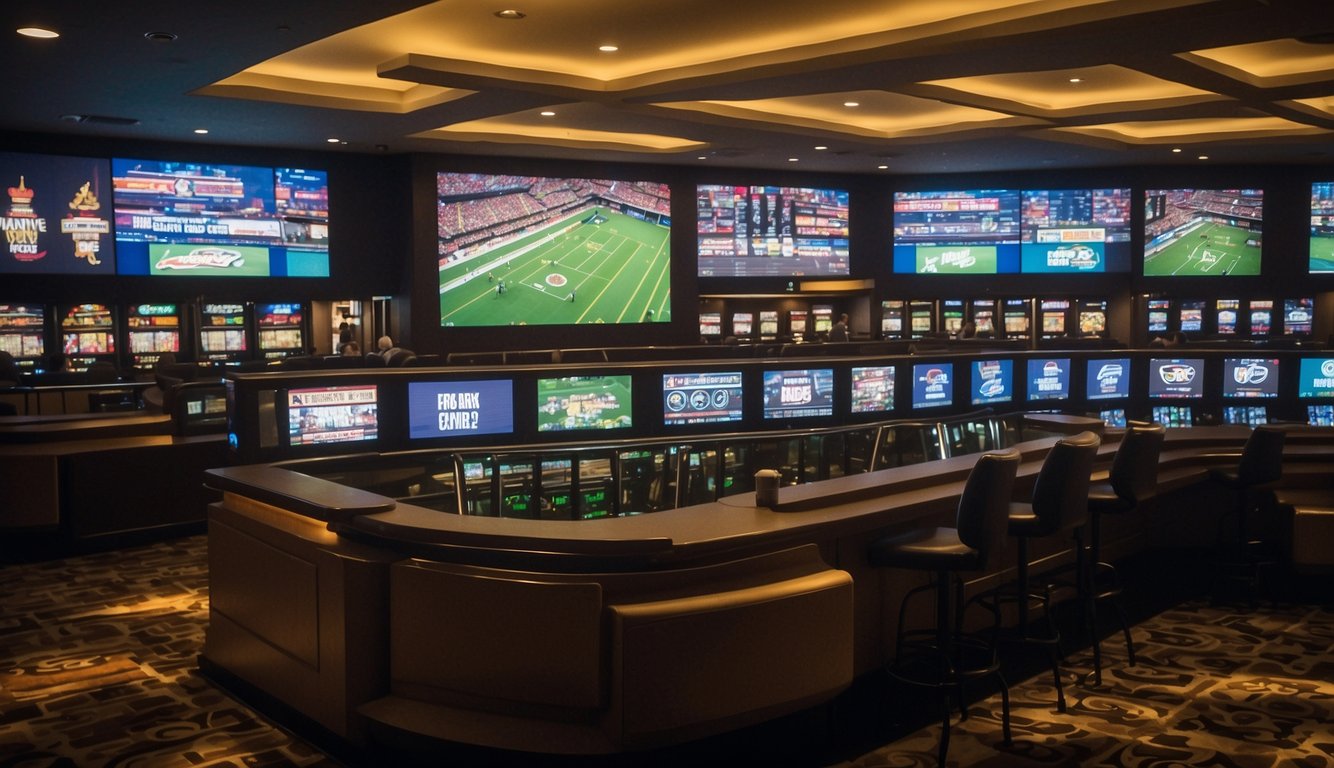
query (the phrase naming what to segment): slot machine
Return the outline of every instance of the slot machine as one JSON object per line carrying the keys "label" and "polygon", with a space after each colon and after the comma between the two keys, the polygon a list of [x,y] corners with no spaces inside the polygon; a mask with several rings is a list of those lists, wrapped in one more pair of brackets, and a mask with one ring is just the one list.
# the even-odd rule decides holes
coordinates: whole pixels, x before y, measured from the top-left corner
{"label": "slot machine", "polygon": [[307,325],[309,313],[303,303],[278,303],[276,304],[256,304],[255,309],[256,345],[259,357],[266,359],[273,359],[306,354],[308,334]]}
{"label": "slot machine", "polygon": [[905,302],[901,300],[881,301],[881,335],[883,339],[899,339],[904,338],[905,332],[904,314],[905,310]]}
{"label": "slot machine", "polygon": [[761,310],[759,313],[759,334],[762,340],[771,340],[777,337],[779,325],[779,316],[777,310]]}
{"label": "slot machine", "polygon": [[1027,299],[1005,299],[1003,305],[1002,313],[1003,331],[1003,337],[1009,339],[1031,339],[1032,313],[1032,302]]}
{"label": "slot machine", "polygon": [[976,299],[970,301],[968,317],[975,327],[976,333],[980,336],[993,336],[997,334],[995,326],[997,302],[993,299]]}
{"label": "slot machine", "polygon": [[169,352],[178,355],[181,350],[181,338],[183,323],[179,305],[150,303],[127,306],[126,313],[126,326],[127,337],[125,347],[128,351],[130,366],[133,370],[142,372],[151,371],[163,353]]}
{"label": "slot machine", "polygon": [[1087,299],[1079,301],[1077,317],[1079,337],[1088,337],[1106,338],[1108,334],[1107,325],[1107,300],[1101,300]]}
{"label": "slot machine", "polygon": [[789,328],[795,342],[805,339],[809,329],[809,313],[805,310],[789,310]]}
{"label": "slot machine", "polygon": [[1146,317],[1147,323],[1146,328],[1150,337],[1160,334],[1166,334],[1169,330],[1169,318],[1172,306],[1171,299],[1149,299],[1146,304]]}
{"label": "slot machine", "polygon": [[1250,300],[1249,305],[1249,332],[1252,337],[1266,337],[1271,334],[1273,326],[1273,312],[1274,302],[1270,300]]}
{"label": "slot machine", "polygon": [[30,373],[37,369],[46,350],[46,340],[48,312],[45,306],[36,304],[0,304],[0,349],[9,353],[23,372]]}
{"label": "slot machine", "polygon": [[964,323],[964,302],[960,299],[944,299],[941,303],[941,328],[943,332],[951,336],[957,336]]}
{"label": "slot machine", "polygon": [[1215,311],[1214,316],[1216,333],[1223,336],[1235,336],[1238,331],[1238,317],[1240,310],[1240,299],[1216,299],[1215,304]]}
{"label": "slot machine", "polygon": [[237,303],[201,302],[198,307],[198,340],[199,352],[196,358],[201,365],[215,364],[231,366],[238,365],[249,358],[249,323],[245,304]]}
{"label": "slot machine", "polygon": [[1309,298],[1284,299],[1283,331],[1284,335],[1308,337],[1312,334],[1314,313],[1314,298]]}
{"label": "slot machine", "polygon": [[1040,301],[1039,310],[1040,332],[1043,339],[1058,338],[1067,335],[1067,323],[1071,302],[1067,299],[1045,299]]}
{"label": "slot machine", "polygon": [[910,337],[915,339],[936,333],[935,312],[934,302],[929,301],[911,301],[909,305]]}
{"label": "slot machine", "polygon": [[832,328],[833,322],[833,307],[826,305],[817,305],[812,307],[812,314],[814,330],[816,334],[827,335]]}
{"label": "slot machine", "polygon": [[62,306],[60,326],[62,348],[67,358],[68,370],[74,372],[86,371],[99,361],[115,363],[116,353],[115,317],[111,308],[101,304],[77,304]]}
{"label": "slot machine", "polygon": [[747,312],[733,312],[731,322],[732,336],[738,339],[749,337],[753,331],[753,313]]}
{"label": "slot machine", "polygon": [[1179,316],[1178,329],[1182,332],[1198,336],[1203,330],[1203,319],[1206,303],[1202,300],[1182,300],[1179,305]]}

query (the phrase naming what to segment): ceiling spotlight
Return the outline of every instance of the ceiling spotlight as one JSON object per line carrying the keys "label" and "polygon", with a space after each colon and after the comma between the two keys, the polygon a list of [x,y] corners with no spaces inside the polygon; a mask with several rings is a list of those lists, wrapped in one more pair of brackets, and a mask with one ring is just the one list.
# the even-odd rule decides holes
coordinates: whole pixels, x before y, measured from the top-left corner
{"label": "ceiling spotlight", "polygon": [[200,135],[208,134],[210,129],[204,128],[196,128],[193,132]]}
{"label": "ceiling spotlight", "polygon": [[819,151],[823,151],[828,149],[828,147],[824,145],[818,145],[814,147],[814,150]]}
{"label": "ceiling spotlight", "polygon": [[542,110],[539,114],[544,117],[554,117],[556,114],[556,112],[549,110]]}
{"label": "ceiling spotlight", "polygon": [[16,30],[17,33],[26,37],[44,39],[51,39],[59,37],[59,33],[53,30],[39,27],[23,27]]}
{"label": "ceiling spotlight", "polygon": [[697,156],[697,160],[707,160],[707,156],[706,156],[700,155],[702,156]]}
{"label": "ceiling spotlight", "polygon": [[1209,155],[1205,155],[1201,154],[1203,155],[1199,155],[1197,159],[1200,160],[1209,160]]}
{"label": "ceiling spotlight", "polygon": [[335,144],[340,142],[341,140],[337,138],[330,138],[326,139],[327,144],[328,143]]}
{"label": "ceiling spotlight", "polygon": [[178,36],[173,33],[158,31],[144,33],[144,37],[150,41],[157,43],[168,43],[176,40]]}
{"label": "ceiling spotlight", "polygon": [[889,165],[881,164],[883,165],[879,165],[876,167],[880,170],[884,170],[888,169]]}
{"label": "ceiling spotlight", "polygon": [[1073,84],[1077,84],[1083,82],[1082,78],[1077,77],[1069,78],[1069,82]]}
{"label": "ceiling spotlight", "polygon": [[526,14],[521,11],[513,9],[507,9],[498,11],[493,14],[498,18],[510,20],[517,20],[525,18]]}
{"label": "ceiling spotlight", "polygon": [[844,101],[843,106],[847,107],[852,108],[860,106],[860,103],[855,101]]}
{"label": "ceiling spotlight", "polygon": [[602,52],[608,52],[606,53],[616,52],[619,50],[619,46],[608,44],[599,46],[598,50]]}
{"label": "ceiling spotlight", "polygon": [[787,162],[798,162],[800,158],[794,157],[789,157]]}
{"label": "ceiling spotlight", "polygon": [[1174,148],[1170,151],[1173,153],[1181,153],[1182,149],[1178,147],[1179,148]]}

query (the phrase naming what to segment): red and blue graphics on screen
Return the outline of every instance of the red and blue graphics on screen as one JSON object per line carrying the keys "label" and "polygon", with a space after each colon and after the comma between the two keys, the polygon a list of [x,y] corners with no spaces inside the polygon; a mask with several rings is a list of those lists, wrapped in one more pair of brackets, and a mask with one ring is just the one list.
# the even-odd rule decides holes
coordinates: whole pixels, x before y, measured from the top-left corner
{"label": "red and blue graphics on screen", "polygon": [[115,158],[112,162],[116,241],[120,257],[120,273],[176,277],[329,277],[328,236],[328,185],[325,171]]}
{"label": "red and blue graphics on screen", "polygon": [[699,185],[697,189],[697,276],[705,277],[849,275],[849,193],[843,190],[769,186]]}
{"label": "red and blue graphics on screen", "polygon": [[829,416],[833,415],[833,369],[803,369],[801,370],[765,371],[763,375],[763,418],[768,419],[778,419]]}
{"label": "red and blue graphics on screen", "polygon": [[953,385],[953,363],[925,363],[914,365],[912,371],[912,394],[911,405],[913,409],[947,406],[952,405]]}
{"label": "red and blue graphics on screen", "polygon": [[0,274],[110,275],[116,272],[116,257],[111,235],[110,166],[107,160],[30,154],[0,153],[0,184],[6,194],[0,202],[0,228],[4,235],[4,243],[0,250]]}
{"label": "red and blue graphics on screen", "polygon": [[1022,194],[1022,228],[1021,233],[1022,271],[1026,273],[1081,273],[1129,272],[1131,192],[1129,188],[1107,189],[1025,190]]}
{"label": "red and blue graphics on screen", "polygon": [[1020,267],[1020,193],[1016,190],[959,190],[944,191],[896,192],[894,196],[893,229],[893,260],[895,273],[949,275],[1017,273]]}
{"label": "red and blue graphics on screen", "polygon": [[1061,400],[1069,398],[1070,370],[1070,361],[1067,357],[1060,359],[1031,359],[1027,361],[1028,389],[1028,400]]}
{"label": "red and blue graphics on screen", "polygon": [[663,374],[663,420],[666,425],[684,425],[740,421],[743,416],[743,393],[742,372],[704,372]]}

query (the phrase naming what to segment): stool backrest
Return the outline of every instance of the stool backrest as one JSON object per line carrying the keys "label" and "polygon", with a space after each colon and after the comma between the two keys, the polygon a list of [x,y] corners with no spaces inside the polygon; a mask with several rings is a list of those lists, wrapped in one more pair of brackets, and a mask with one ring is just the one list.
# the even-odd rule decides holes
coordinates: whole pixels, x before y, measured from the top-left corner
{"label": "stool backrest", "polygon": [[1238,468],[1238,481],[1245,485],[1258,485],[1280,480],[1282,473],[1282,461],[1285,433],[1283,429],[1274,425],[1263,425],[1256,427],[1244,445]]}
{"label": "stool backrest", "polygon": [[1163,425],[1156,423],[1148,424],[1139,423],[1129,425],[1115,456],[1109,475],[1109,482],[1117,496],[1130,503],[1137,504],[1152,493],[1156,488],[1159,460],[1166,432]]}
{"label": "stool backrest", "polygon": [[1032,498],[1032,509],[1044,534],[1074,528],[1084,524],[1088,518],[1088,492],[1092,468],[1100,442],[1098,434],[1087,431],[1058,441],[1047,455],[1035,481]]}
{"label": "stool backrest", "polygon": [[957,510],[956,525],[960,541],[980,553],[980,568],[985,568],[989,554],[999,550],[1005,539],[1010,501],[1021,455],[1015,448],[981,455],[967,477]]}

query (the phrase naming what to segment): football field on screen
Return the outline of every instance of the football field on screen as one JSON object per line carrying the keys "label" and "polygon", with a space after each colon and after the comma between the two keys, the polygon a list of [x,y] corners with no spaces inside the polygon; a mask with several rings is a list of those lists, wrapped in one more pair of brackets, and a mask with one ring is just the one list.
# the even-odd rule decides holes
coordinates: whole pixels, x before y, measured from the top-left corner
{"label": "football field on screen", "polygon": [[1260,246],[1247,245],[1247,240],[1256,236],[1245,229],[1214,223],[1205,223],[1186,234],[1156,253],[1145,257],[1144,272],[1145,276],[1186,276],[1259,275],[1261,260]]}
{"label": "football field on screen", "polygon": [[565,217],[523,237],[468,260],[451,264],[439,272],[441,326],[474,326],[662,322],[670,321],[670,258],[669,229],[601,208],[590,208],[572,216]]}
{"label": "football field on screen", "polygon": [[1313,272],[1319,272],[1323,273],[1334,272],[1334,235],[1324,235],[1322,236],[1311,236],[1310,243],[1309,270]]}

